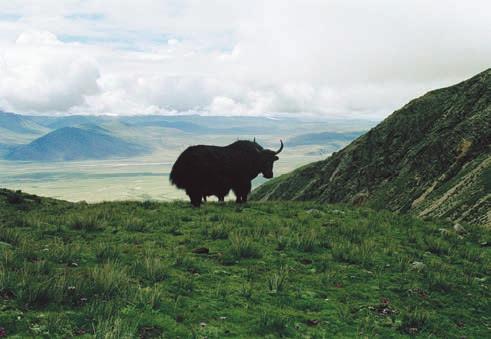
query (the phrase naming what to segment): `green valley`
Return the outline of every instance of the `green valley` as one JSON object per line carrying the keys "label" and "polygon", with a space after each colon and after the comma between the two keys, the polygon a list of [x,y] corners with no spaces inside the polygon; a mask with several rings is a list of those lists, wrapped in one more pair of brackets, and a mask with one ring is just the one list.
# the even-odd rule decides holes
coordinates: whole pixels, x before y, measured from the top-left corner
{"label": "green valley", "polygon": [[[254,138],[267,147],[277,147],[279,139],[283,139],[287,146],[275,170],[277,175],[289,172],[302,165],[318,160],[348,144],[355,136],[351,129],[365,130],[374,125],[372,121],[356,120],[311,120],[304,118],[226,117],[202,116],[82,116],[27,116],[0,112],[0,187],[26,191],[36,194],[72,201],[98,202],[108,200],[142,200],[155,199],[167,201],[185,196],[168,183],[168,174],[175,159],[187,147],[194,144],[228,145],[238,138]],[[295,135],[305,136],[308,131],[322,131],[326,129],[334,131],[327,133],[331,143],[325,144],[323,139],[314,138],[308,145],[295,143]],[[265,181],[259,177],[254,183],[254,188]],[[39,126],[34,132],[26,127]]]}

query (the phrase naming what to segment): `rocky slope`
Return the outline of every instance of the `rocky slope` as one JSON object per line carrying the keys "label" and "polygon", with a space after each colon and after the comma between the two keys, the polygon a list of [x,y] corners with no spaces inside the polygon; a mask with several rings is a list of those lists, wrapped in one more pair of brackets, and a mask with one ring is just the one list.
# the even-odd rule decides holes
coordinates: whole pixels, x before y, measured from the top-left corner
{"label": "rocky slope", "polygon": [[420,216],[447,218],[456,222],[463,221],[491,225],[491,68],[471,78],[453,86],[432,91],[414,100],[395,112],[381,123],[343,149],[325,160],[310,164],[269,182],[253,192],[253,199],[266,200],[311,200],[323,202],[345,202],[405,212],[410,211]]}

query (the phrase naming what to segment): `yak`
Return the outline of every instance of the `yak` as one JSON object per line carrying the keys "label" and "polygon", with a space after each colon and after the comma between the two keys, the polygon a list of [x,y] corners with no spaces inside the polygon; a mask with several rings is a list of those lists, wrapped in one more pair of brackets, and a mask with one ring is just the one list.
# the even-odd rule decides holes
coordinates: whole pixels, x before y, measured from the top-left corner
{"label": "yak", "polygon": [[216,195],[221,202],[231,189],[235,193],[237,203],[245,203],[251,190],[251,181],[261,173],[264,178],[273,178],[273,163],[279,159],[277,155],[283,150],[283,143],[280,139],[280,149],[276,151],[265,149],[254,141],[239,140],[227,146],[198,145],[189,147],[180,154],[173,166],[170,175],[170,182],[178,188],[185,190],[193,206],[198,207],[206,196]]}

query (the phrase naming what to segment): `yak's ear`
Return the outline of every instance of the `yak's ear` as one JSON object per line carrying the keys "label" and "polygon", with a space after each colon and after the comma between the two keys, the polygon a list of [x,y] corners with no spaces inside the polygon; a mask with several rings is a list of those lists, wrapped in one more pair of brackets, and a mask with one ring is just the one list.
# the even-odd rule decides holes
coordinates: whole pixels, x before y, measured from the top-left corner
{"label": "yak's ear", "polygon": [[278,156],[274,156],[273,160],[274,158],[274,162],[275,161],[279,160],[279,157]]}

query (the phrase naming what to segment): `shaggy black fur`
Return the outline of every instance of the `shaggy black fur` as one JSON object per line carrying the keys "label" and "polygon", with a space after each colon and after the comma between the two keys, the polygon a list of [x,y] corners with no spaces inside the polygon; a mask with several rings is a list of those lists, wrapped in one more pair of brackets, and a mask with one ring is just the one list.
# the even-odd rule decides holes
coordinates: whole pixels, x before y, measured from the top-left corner
{"label": "shaggy black fur", "polygon": [[251,190],[251,181],[261,173],[266,178],[273,178],[273,163],[278,159],[277,155],[283,148],[282,141],[279,151],[275,151],[264,149],[258,143],[244,140],[240,140],[223,147],[218,146],[200,145],[188,147],[178,158],[174,164],[170,176],[170,181],[177,187],[185,190],[194,206],[199,207],[202,201],[207,196],[216,195],[222,202],[231,189],[235,192],[237,204],[247,202],[247,197]]}

